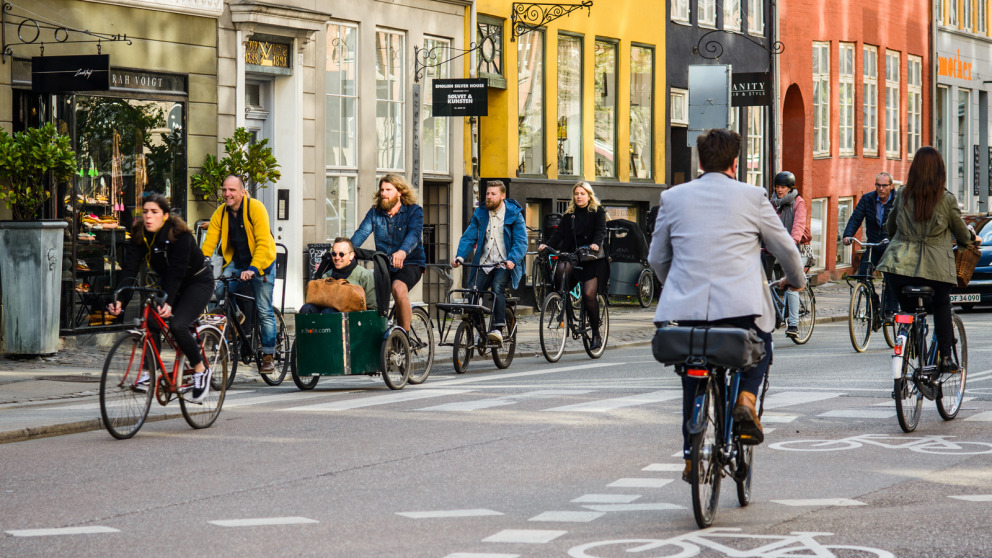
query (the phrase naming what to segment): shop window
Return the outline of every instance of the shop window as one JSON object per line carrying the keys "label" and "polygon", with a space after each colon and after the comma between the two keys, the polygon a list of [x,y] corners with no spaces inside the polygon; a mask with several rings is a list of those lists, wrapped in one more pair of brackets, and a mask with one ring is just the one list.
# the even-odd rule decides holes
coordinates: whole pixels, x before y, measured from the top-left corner
{"label": "shop window", "polygon": [[949,87],[945,85],[938,85],[936,89],[936,100],[935,104],[936,116],[935,121],[936,131],[934,140],[935,142],[934,146],[942,154],[947,153],[950,145],[949,108],[948,104],[950,99]]}
{"label": "shop window", "polygon": [[810,208],[811,219],[810,224],[811,235],[812,237],[811,246],[815,259],[812,269],[819,270],[825,269],[827,241],[825,237],[826,229],[826,209],[828,205],[828,198],[813,199]]}
{"label": "shop window", "polygon": [[969,179],[971,175],[971,171],[970,122],[971,103],[970,98],[970,90],[959,87],[958,91],[956,116],[957,122],[957,143],[953,165],[955,179],[956,183],[951,190],[956,195],[958,202],[965,205],[967,211],[970,206],[970,198]]}
{"label": "shop window", "polygon": [[332,22],[328,25],[327,38],[327,57],[325,73],[326,93],[325,102],[326,116],[325,164],[330,167],[357,169],[358,73],[358,30],[356,26]]}
{"label": "shop window", "polygon": [[852,259],[852,246],[845,246],[842,241],[844,229],[846,228],[854,206],[854,197],[839,198],[838,205],[837,232],[836,253],[836,268],[850,267]]}
{"label": "shop window", "polygon": [[544,135],[545,123],[544,114],[544,32],[536,29],[517,38],[518,52],[518,160],[517,175],[545,175],[545,144]]}
{"label": "shop window", "polygon": [[404,66],[405,54],[405,38],[402,33],[378,29],[376,33],[376,128],[377,150],[377,169],[385,171],[402,171],[404,160],[404,147],[403,142],[404,134],[405,74]]}
{"label": "shop window", "polygon": [[557,86],[558,90],[557,155],[558,175],[577,176],[582,174],[582,124],[581,113],[583,66],[583,41],[581,37],[559,34],[558,41]]}
{"label": "shop window", "polygon": [[427,37],[424,40],[424,49],[431,57],[426,68],[425,75],[423,102],[423,117],[422,164],[425,172],[437,174],[449,174],[449,159],[448,152],[450,119],[443,117],[433,118],[433,79],[446,79],[450,77],[450,65],[446,62],[450,57],[450,47],[451,41],[447,39]]}
{"label": "shop window", "polygon": [[595,178],[614,178],[618,175],[615,159],[617,151],[617,71],[617,43],[597,40],[595,46],[594,107],[594,146]]}
{"label": "shop window", "polygon": [[698,0],[697,9],[697,22],[699,27],[706,27],[715,28],[716,24],[716,0]]}
{"label": "shop window", "polygon": [[654,76],[654,49],[646,46],[631,45],[630,90],[630,132],[629,136],[630,179],[649,179],[653,177],[653,134],[654,124],[653,120]]}
{"label": "shop window", "polygon": [[325,182],[325,238],[330,241],[339,236],[352,236],[357,226],[357,175],[327,175]]}
{"label": "shop window", "polygon": [[877,71],[877,47],[866,45],[863,50],[863,136],[862,153],[865,157],[878,155],[878,94]]}
{"label": "shop window", "polygon": [[839,122],[838,139],[840,156],[854,156],[855,145],[854,132],[855,108],[855,86],[854,82],[855,66],[854,56],[855,48],[854,43],[841,43],[839,47],[838,66],[839,81],[838,85],[839,103],[838,112]]}

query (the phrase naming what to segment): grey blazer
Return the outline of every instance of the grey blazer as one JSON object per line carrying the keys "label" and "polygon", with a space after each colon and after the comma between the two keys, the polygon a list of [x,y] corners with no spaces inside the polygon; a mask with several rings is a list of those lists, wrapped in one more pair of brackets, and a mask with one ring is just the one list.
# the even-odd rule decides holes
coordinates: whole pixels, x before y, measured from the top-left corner
{"label": "grey blazer", "polygon": [[663,286],[655,317],[655,321],[688,320],[710,321],[755,315],[757,327],[766,332],[773,331],[775,323],[773,306],[760,258],[762,242],[780,264],[789,284],[797,287],[806,285],[806,279],[796,244],[784,227],[762,188],[739,182],[722,173],[710,172],[693,181],[670,188],[662,193],[648,258],[650,264]]}

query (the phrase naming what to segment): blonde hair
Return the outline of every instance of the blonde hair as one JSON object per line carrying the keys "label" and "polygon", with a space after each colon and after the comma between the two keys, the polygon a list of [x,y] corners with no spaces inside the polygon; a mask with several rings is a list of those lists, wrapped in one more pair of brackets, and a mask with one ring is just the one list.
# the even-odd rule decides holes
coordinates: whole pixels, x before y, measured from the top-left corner
{"label": "blonde hair", "polygon": [[577,188],[583,188],[589,196],[589,201],[585,209],[588,211],[593,212],[597,211],[600,205],[600,201],[596,196],[592,187],[587,181],[580,181],[573,186],[572,193],[572,198],[565,212],[566,214],[571,213],[575,213],[577,209],[574,199],[574,193]]}
{"label": "blonde hair", "polygon": [[373,197],[373,206],[382,209],[381,202],[381,187],[384,182],[388,182],[396,188],[400,195],[400,202],[404,205],[415,205],[417,201],[416,193],[401,175],[391,173],[383,176],[379,179],[377,187]]}

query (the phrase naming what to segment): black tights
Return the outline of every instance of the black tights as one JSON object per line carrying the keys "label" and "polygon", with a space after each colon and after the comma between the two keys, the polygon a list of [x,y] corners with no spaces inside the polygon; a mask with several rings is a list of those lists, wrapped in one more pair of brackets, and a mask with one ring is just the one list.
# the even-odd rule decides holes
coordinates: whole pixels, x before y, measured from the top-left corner
{"label": "black tights", "polygon": [[[598,331],[600,324],[600,315],[597,298],[598,292],[598,278],[594,277],[584,281],[581,287],[581,292],[584,309],[589,320],[590,324],[594,331]],[[554,276],[554,285],[560,285],[563,276],[568,278],[566,286],[569,290],[578,282],[573,279],[575,272],[570,262],[559,261],[555,269]]]}

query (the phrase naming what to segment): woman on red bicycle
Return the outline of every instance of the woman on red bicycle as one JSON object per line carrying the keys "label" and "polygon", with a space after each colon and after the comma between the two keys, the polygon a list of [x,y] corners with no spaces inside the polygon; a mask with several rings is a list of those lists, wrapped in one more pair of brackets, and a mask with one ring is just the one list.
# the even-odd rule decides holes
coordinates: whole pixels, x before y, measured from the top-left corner
{"label": "woman on red bicycle", "polygon": [[[172,216],[168,199],[159,194],[151,194],[144,199],[141,220],[135,222],[131,232],[131,240],[127,247],[118,287],[132,284],[144,262],[149,272],[157,274],[159,285],[166,295],[165,303],[155,309],[163,319],[172,318],[168,328],[190,365],[194,367],[192,402],[201,401],[208,391],[211,372],[204,364],[199,345],[189,328],[204,310],[212,295],[214,284],[212,270],[204,258],[187,224],[179,216]],[[130,298],[128,296],[109,305],[108,312],[118,316]],[[149,377],[147,371],[143,371],[137,387],[147,389]],[[160,335],[157,331],[153,339],[156,347],[160,347]],[[157,327],[153,321],[148,324],[153,329]]]}

